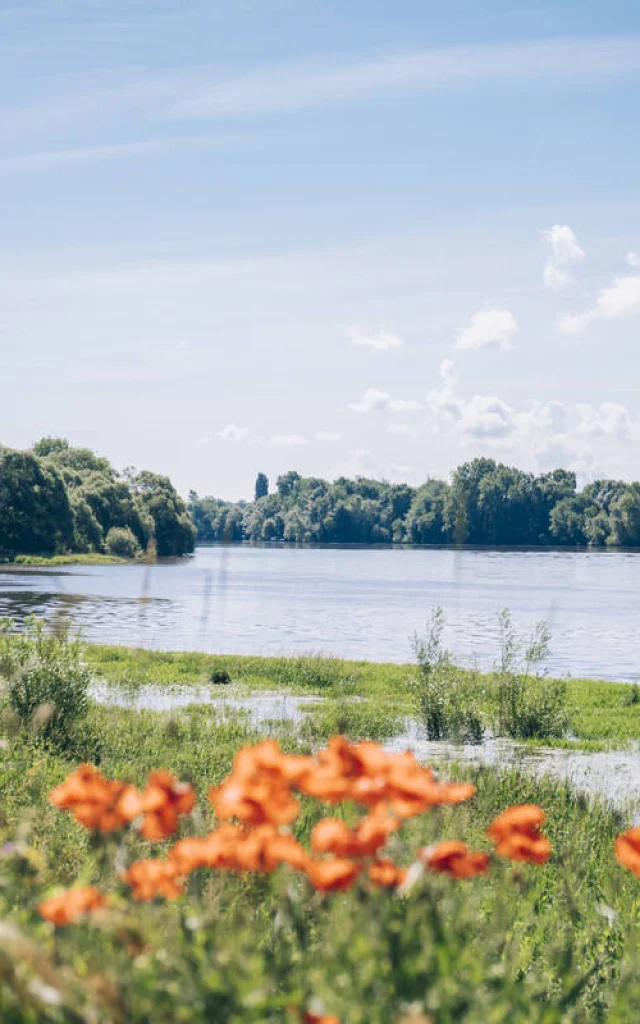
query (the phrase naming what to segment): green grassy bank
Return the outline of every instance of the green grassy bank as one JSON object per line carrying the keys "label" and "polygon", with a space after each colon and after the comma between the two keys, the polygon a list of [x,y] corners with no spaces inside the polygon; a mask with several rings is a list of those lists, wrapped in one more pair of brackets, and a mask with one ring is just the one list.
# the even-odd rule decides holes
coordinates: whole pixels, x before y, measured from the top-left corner
{"label": "green grassy bank", "polygon": [[107,565],[126,564],[129,560],[111,555],[97,553],[71,554],[49,556],[27,555],[19,555],[10,561],[0,561],[0,567],[6,568],[27,566],[44,567],[51,567],[71,565]]}
{"label": "green grassy bank", "polygon": [[[415,676],[415,665],[404,665],[349,661],[319,657],[275,658],[211,655],[194,652],[164,652],[111,646],[89,645],[85,654],[94,672],[111,684],[135,688],[147,684],[174,686],[208,685],[215,673],[227,673],[233,684],[244,691],[275,689],[301,694],[314,694],[326,698],[327,715],[338,713],[338,705],[342,705],[344,714],[354,716],[367,714],[377,722],[377,737],[384,727],[385,717],[389,717],[387,735],[391,735],[396,718],[411,712],[412,706],[412,681]],[[640,739],[640,702],[632,685],[601,680],[571,679],[567,681],[570,740],[545,740],[549,745],[616,746]],[[491,689],[492,674],[479,677],[479,696]],[[344,711],[344,698],[358,698],[349,711]],[[214,687],[211,692],[224,692],[224,687]]]}

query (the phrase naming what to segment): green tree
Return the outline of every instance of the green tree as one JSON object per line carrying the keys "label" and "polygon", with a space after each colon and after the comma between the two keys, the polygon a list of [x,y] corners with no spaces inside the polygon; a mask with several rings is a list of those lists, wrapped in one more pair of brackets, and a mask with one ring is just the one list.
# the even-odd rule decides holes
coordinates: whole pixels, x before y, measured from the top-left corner
{"label": "green tree", "polygon": [[25,554],[50,554],[64,551],[72,545],[74,533],[74,518],[68,495],[61,474],[31,453],[0,448],[0,551],[6,555]]}
{"label": "green tree", "polygon": [[268,477],[263,472],[259,472],[256,478],[255,485],[255,500],[257,501],[261,498],[267,496],[269,492],[269,484]]}
{"label": "green tree", "polygon": [[149,514],[153,522],[153,533],[159,557],[179,556],[192,552],[195,545],[196,531],[185,504],[167,477],[147,471],[143,471],[137,475],[132,485],[144,508]]}

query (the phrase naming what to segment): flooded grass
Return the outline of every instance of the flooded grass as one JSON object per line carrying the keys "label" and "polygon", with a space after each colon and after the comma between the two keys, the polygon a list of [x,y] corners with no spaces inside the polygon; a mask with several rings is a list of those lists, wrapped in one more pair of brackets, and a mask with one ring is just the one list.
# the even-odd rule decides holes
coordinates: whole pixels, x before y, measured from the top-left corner
{"label": "flooded grass", "polygon": [[[215,670],[227,672],[234,686],[246,693],[277,689],[292,694],[315,694],[330,698],[347,696],[376,701],[390,716],[408,714],[411,708],[415,666],[365,662],[355,662],[311,656],[307,658],[270,658],[210,655],[194,652],[164,652],[130,648],[90,645],[87,649],[87,659],[97,678],[111,685],[131,689],[150,684],[159,687],[192,686],[201,693],[215,693],[209,681]],[[632,700],[634,688],[631,684],[585,679],[567,679],[567,696],[569,715],[568,738],[554,740],[552,746],[561,748],[582,743],[585,749],[593,749],[594,745],[625,746],[631,741],[640,741],[640,702]],[[489,688],[493,675],[477,676]]]}

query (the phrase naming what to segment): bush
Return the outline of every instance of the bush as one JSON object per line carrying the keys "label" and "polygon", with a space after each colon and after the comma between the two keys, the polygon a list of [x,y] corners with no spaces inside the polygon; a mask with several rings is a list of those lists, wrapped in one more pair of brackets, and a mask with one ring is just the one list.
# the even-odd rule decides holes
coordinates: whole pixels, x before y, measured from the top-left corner
{"label": "bush", "polygon": [[501,652],[500,661],[497,667],[497,709],[495,733],[517,739],[534,739],[557,738],[565,735],[568,725],[567,696],[567,682],[530,674],[533,668],[543,662],[548,653],[550,635],[545,622],[538,623],[528,644],[523,651],[523,643],[514,630],[509,612],[504,609],[499,618]]}
{"label": "bush", "polygon": [[418,675],[410,681],[415,712],[429,739],[436,740],[451,738],[473,742],[482,742],[485,730],[482,711],[480,706],[477,681],[475,675],[458,671],[452,666],[449,653],[443,646],[444,613],[442,609],[436,609],[433,613],[424,638],[415,633],[412,641],[414,653],[418,662]]}
{"label": "bush", "polygon": [[88,690],[91,679],[90,669],[83,662],[81,644],[45,631],[42,622],[29,622],[24,633],[14,633],[14,623],[4,619],[0,625],[0,676],[6,680],[8,702],[23,727],[35,730],[39,736],[65,742],[69,739],[71,727],[86,715],[88,708]]}
{"label": "bush", "polygon": [[210,682],[215,685],[229,685],[232,681],[230,674],[226,669],[217,668],[212,670],[210,677]]}
{"label": "bush", "polygon": [[133,559],[141,554],[140,544],[130,528],[126,527],[112,527],[108,532],[106,537],[105,544],[108,553],[121,558]]}
{"label": "bush", "polygon": [[489,726],[495,736],[507,736],[514,739],[545,739],[562,737],[568,729],[567,684],[565,680],[549,679],[533,672],[547,657],[550,636],[546,623],[538,622],[527,644],[514,630],[509,612],[505,610],[499,616],[500,657],[493,676],[487,684],[477,673],[459,670],[451,664],[450,655],[443,646],[444,613],[438,608],[433,614],[424,637],[413,635],[413,648],[418,664],[418,674],[410,681],[415,712],[430,740],[450,739],[481,742]]}

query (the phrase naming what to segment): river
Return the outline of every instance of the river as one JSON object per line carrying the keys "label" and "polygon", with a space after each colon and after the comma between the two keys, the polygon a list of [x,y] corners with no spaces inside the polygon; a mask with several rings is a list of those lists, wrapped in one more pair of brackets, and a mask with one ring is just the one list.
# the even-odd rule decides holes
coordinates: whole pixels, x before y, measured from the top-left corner
{"label": "river", "polygon": [[165,649],[262,655],[321,653],[356,659],[399,662],[411,661],[410,634],[423,629],[432,608],[442,606],[447,616],[446,641],[456,661],[488,669],[498,656],[497,614],[508,607],[518,628],[526,632],[537,620],[546,619],[553,635],[547,668],[550,673],[630,680],[640,679],[640,553],[612,551],[532,551],[317,547],[311,548],[223,545],[198,548],[192,558],[154,565],[77,566],[43,569],[0,569],[0,614],[22,621],[29,614],[43,615],[53,624],[68,624],[90,641]]}

